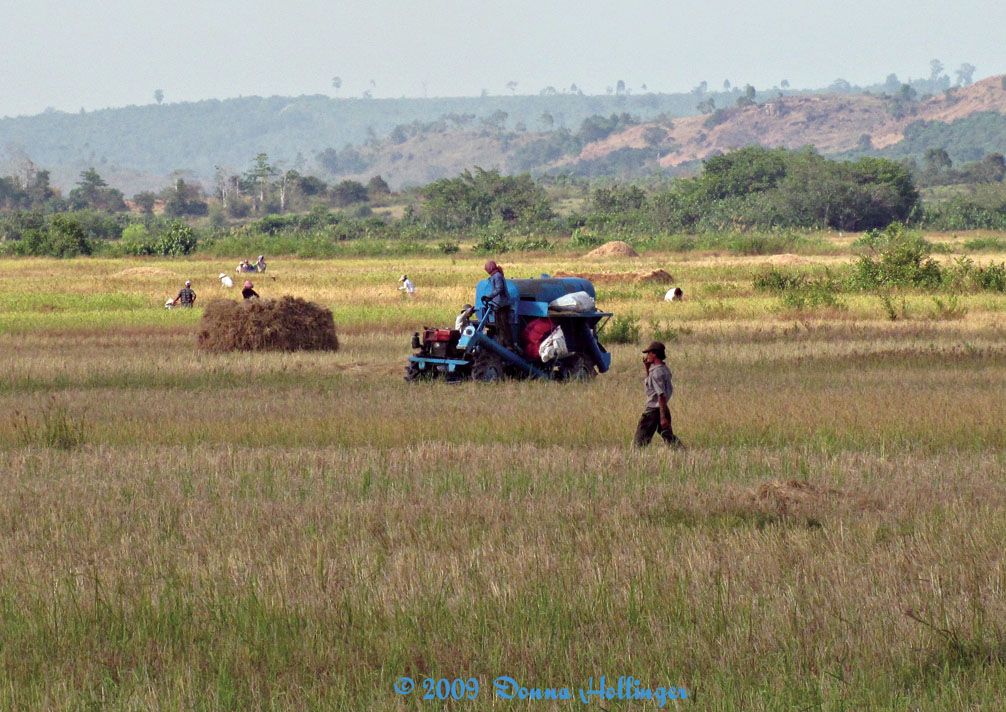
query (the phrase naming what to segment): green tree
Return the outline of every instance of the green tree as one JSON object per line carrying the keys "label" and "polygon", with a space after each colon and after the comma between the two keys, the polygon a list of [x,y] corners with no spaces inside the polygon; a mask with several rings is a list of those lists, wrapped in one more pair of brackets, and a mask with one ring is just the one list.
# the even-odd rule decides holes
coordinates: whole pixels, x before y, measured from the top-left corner
{"label": "green tree", "polygon": [[156,194],[151,191],[144,191],[133,196],[133,201],[141,210],[144,215],[153,215],[155,205],[157,198]]}
{"label": "green tree", "polygon": [[477,226],[484,227],[495,221],[502,223],[520,223],[532,225],[555,218],[547,193],[526,174],[518,176],[501,176],[498,170],[488,171],[476,167],[474,174],[468,171],[453,179],[442,179],[428,185],[423,190],[424,203],[422,213],[427,224],[434,229],[455,230]]}
{"label": "green tree", "polygon": [[368,196],[372,199],[376,197],[385,196],[391,193],[390,185],[379,175],[376,175],[371,177],[367,184],[367,190]]}
{"label": "green tree", "polygon": [[264,152],[256,155],[251,168],[243,174],[242,179],[243,188],[252,196],[253,207],[256,212],[260,210],[266,199],[266,193],[270,186],[272,177],[276,175],[277,171],[268,161],[268,155]]}
{"label": "green tree", "polygon": [[969,86],[973,81],[973,75],[977,67],[969,63],[962,63],[955,73],[956,73],[958,80],[958,85],[963,86]]}
{"label": "green tree", "polygon": [[154,97],[157,104],[160,105],[162,102],[164,97],[164,93],[162,89],[157,89],[154,93]]}
{"label": "green tree", "polygon": [[109,187],[93,167],[81,172],[81,175],[76,187],[69,193],[70,208],[77,210],[89,208],[111,212],[121,212],[127,210],[121,191]]}
{"label": "green tree", "polygon": [[948,153],[943,147],[938,148],[931,148],[927,149],[924,155],[924,159],[927,173],[934,175],[946,170],[952,169],[952,161]]}
{"label": "green tree", "polygon": [[355,203],[365,202],[369,199],[367,188],[362,184],[356,181],[350,180],[344,180],[331,188],[329,192],[333,204],[337,207],[346,207]]}
{"label": "green tree", "polygon": [[714,97],[710,96],[697,103],[696,109],[703,114],[712,114],[716,109]]}
{"label": "green tree", "polygon": [[652,147],[655,151],[655,158],[659,159],[660,155],[660,145],[667,139],[668,135],[667,131],[663,128],[658,126],[649,126],[643,130],[643,139],[647,146]]}
{"label": "green tree", "polygon": [[205,216],[208,212],[208,205],[202,198],[202,190],[196,185],[187,184],[182,178],[178,178],[173,187],[165,190],[161,196],[165,203],[164,214],[170,217],[178,217],[187,215],[198,216]]}

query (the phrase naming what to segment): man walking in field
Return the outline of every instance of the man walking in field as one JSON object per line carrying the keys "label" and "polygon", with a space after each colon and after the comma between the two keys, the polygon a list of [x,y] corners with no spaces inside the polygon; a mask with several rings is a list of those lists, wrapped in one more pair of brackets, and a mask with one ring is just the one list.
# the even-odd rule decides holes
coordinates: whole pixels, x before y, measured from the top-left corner
{"label": "man walking in field", "polygon": [[192,308],[196,299],[196,294],[191,288],[191,281],[186,281],[184,287],[178,294],[174,301],[175,306]]}
{"label": "man walking in field", "polygon": [[646,370],[644,385],[647,400],[638,424],[633,443],[637,447],[647,446],[656,432],[660,434],[666,445],[677,448],[683,447],[682,443],[673,433],[668,403],[673,392],[672,375],[665,362],[665,347],[663,343],[654,341],[643,352],[644,356],[643,360]]}

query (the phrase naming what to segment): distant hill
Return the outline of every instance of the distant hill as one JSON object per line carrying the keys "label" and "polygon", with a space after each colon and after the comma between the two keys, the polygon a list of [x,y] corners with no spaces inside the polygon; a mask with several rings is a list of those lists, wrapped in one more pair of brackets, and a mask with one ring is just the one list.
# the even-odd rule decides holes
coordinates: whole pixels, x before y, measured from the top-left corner
{"label": "distant hill", "polygon": [[93,166],[109,184],[129,195],[142,190],[160,190],[176,175],[212,190],[218,171],[225,176],[242,174],[258,153],[267,153],[274,167],[314,174],[328,182],[381,175],[394,189],[426,183],[476,166],[508,173],[569,173],[586,177],[609,176],[626,179],[654,173],[687,173],[701,159],[750,144],[796,148],[811,145],[823,154],[848,157],[860,155],[919,156],[929,147],[944,147],[955,161],[977,160],[990,151],[1006,152],[1006,77],[997,76],[916,101],[907,85],[897,92],[885,94],[894,86],[828,93],[728,91],[707,93],[704,88],[685,94],[614,94],[602,96],[549,92],[535,96],[417,99],[343,99],[320,96],[249,98],[129,107],[77,114],[50,112],[38,116],[0,119],[0,176],[14,173],[29,160],[52,173],[53,183],[66,191],[75,184],[81,171]]}
{"label": "distant hill", "polygon": [[[532,96],[490,96],[475,98],[395,99],[343,99],[324,96],[258,97],[129,107],[74,114],[53,111],[37,116],[0,119],[0,174],[8,174],[17,163],[27,159],[52,172],[54,185],[71,188],[81,171],[93,165],[110,184],[129,194],[138,190],[163,188],[174,171],[184,171],[210,186],[217,166],[236,174],[246,169],[257,153],[268,153],[271,162],[332,178],[315,159],[323,151],[372,144],[387,138],[397,127],[424,126],[442,121],[446,129],[476,129],[490,121],[494,127],[518,133],[578,126],[587,116],[627,113],[646,119],[665,113],[679,115],[697,111],[695,94],[630,94],[598,96],[559,92]],[[430,166],[473,165],[464,158],[466,147],[457,147],[457,158],[446,157],[431,161]],[[408,171],[408,180],[425,182],[422,170]],[[484,158],[478,145],[473,145],[473,160]],[[396,188],[405,180],[390,180]]]}
{"label": "distant hill", "polygon": [[[671,168],[747,145],[794,148],[813,146],[822,154],[867,154],[901,156],[918,154],[930,147],[947,147],[944,142],[953,138],[955,160],[976,160],[990,151],[1006,152],[1006,133],[988,132],[988,126],[1004,126],[994,118],[1006,118],[1006,76],[997,76],[917,102],[882,94],[837,94],[786,96],[739,108],[723,109],[711,114],[676,119],[666,141],[672,147],[661,155],[658,163],[665,168]],[[638,125],[613,134],[604,140],[586,146],[574,161],[595,160],[621,150],[647,148],[645,133],[648,125]],[[951,128],[958,122],[970,130],[962,133]],[[912,143],[905,147],[906,136]],[[974,119],[984,115],[982,122]]]}

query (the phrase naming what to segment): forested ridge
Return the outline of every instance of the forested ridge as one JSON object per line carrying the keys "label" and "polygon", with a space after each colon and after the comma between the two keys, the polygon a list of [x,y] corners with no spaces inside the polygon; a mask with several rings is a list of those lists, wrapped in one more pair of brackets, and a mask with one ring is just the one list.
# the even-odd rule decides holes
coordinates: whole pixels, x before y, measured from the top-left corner
{"label": "forested ridge", "polygon": [[77,113],[49,111],[37,116],[0,119],[0,174],[18,175],[45,168],[52,186],[68,191],[84,170],[97,169],[107,183],[127,194],[159,190],[180,178],[210,194],[247,168],[254,155],[266,154],[278,172],[294,171],[330,182],[381,175],[393,189],[416,187],[478,167],[510,174],[625,180],[694,175],[702,160],[749,145],[795,149],[813,145],[820,154],[852,159],[873,155],[918,161],[937,148],[958,164],[1006,150],[1006,77],[994,77],[970,85],[970,76],[959,72],[959,86],[934,71],[931,79],[902,83],[892,74],[883,84],[859,88],[839,79],[820,93],[776,87],[759,90],[749,85],[711,89],[705,81],[686,94],[635,93],[621,82],[607,95],[587,96],[572,87],[558,91],[550,86],[536,95],[417,99],[336,98],[320,95],[293,97],[251,97],[183,103],[164,103]]}

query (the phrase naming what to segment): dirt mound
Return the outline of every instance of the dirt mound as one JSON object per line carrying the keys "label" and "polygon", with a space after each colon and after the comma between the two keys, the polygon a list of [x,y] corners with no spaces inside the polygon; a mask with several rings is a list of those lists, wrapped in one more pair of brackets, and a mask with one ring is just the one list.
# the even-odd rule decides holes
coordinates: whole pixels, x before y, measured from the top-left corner
{"label": "dirt mound", "polygon": [[113,278],[117,278],[139,276],[164,276],[177,277],[177,273],[167,270],[154,267],[136,267],[122,270],[109,276]]}
{"label": "dirt mound", "polygon": [[597,273],[577,273],[560,270],[553,272],[554,277],[577,277],[587,279],[594,283],[634,282],[641,283],[672,284],[675,280],[669,273],[661,269],[654,270],[618,273],[605,272]]}
{"label": "dirt mound", "polygon": [[583,258],[609,257],[607,256],[624,257],[639,257],[639,254],[626,243],[622,241],[611,241],[587,253]]}
{"label": "dirt mound", "polygon": [[278,351],[321,350],[335,351],[339,346],[332,313],[329,309],[299,298],[285,296],[277,300],[259,299],[238,301],[226,300],[213,300],[206,306],[200,325],[198,348],[212,352],[273,350]]}

